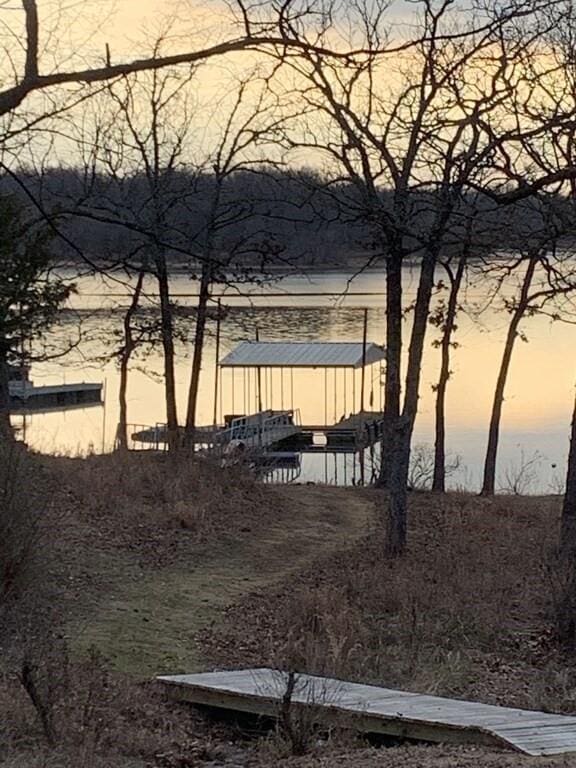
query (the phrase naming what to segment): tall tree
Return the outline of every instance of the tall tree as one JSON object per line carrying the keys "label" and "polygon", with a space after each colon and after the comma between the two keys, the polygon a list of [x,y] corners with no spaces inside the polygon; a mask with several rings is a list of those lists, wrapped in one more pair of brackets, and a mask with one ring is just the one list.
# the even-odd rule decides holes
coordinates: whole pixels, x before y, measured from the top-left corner
{"label": "tall tree", "polygon": [[[113,106],[106,118],[105,130],[97,129],[100,134],[99,148],[104,158],[114,158],[106,163],[117,188],[121,186],[126,196],[119,210],[115,211],[115,221],[131,229],[140,240],[145,254],[145,260],[157,283],[159,299],[161,338],[163,354],[166,415],[169,447],[178,448],[179,434],[175,369],[174,306],[171,298],[168,253],[171,238],[173,210],[187,191],[181,171],[184,166],[185,145],[190,138],[191,111],[189,86],[195,72],[191,69],[185,74],[166,69],[128,77],[110,87],[108,93]],[[156,55],[160,55],[163,43],[163,37],[156,44]]]}
{"label": "tall tree", "polygon": [[[248,184],[251,172],[263,176],[277,165],[272,157],[271,138],[286,119],[270,87],[270,82],[253,72],[237,82],[231,104],[222,104],[219,110],[220,131],[215,125],[216,145],[201,161],[202,172],[199,176],[199,189],[186,200],[185,207],[201,223],[196,231],[190,233],[190,250],[200,267],[199,288],[185,428],[185,441],[193,446],[196,425],[198,397],[209,303],[213,284],[229,282],[232,274],[235,281],[251,279],[263,280],[268,257],[278,254],[279,249],[267,232],[260,231],[259,220],[271,201],[251,199]],[[238,196],[239,183],[244,187],[244,195]]]}
{"label": "tall tree", "polygon": [[[375,53],[346,66],[308,51],[289,63],[304,83],[299,93],[309,116],[306,127],[298,126],[299,135],[291,135],[292,144],[326,152],[342,176],[356,187],[355,207],[357,214],[372,224],[376,249],[386,269],[386,335],[387,351],[385,432],[381,481],[389,488],[389,504],[385,515],[387,551],[394,556],[402,553],[406,542],[407,518],[407,484],[412,434],[418,406],[422,360],[431,299],[439,256],[465,190],[486,178],[485,168],[493,152],[493,132],[502,119],[502,104],[517,85],[515,73],[527,57],[536,33],[518,34],[521,21],[528,16],[539,30],[533,2],[504,8],[493,3],[478,15],[470,14],[465,25],[457,22],[450,2],[431,3],[426,0],[420,3],[418,42],[405,57],[382,57],[380,53],[387,30],[386,3],[354,4],[360,14],[364,48]],[[419,283],[412,315],[403,392],[401,386],[403,326],[402,268],[408,256],[419,261]]]}
{"label": "tall tree", "polygon": [[[576,289],[576,272],[572,264],[572,254],[558,247],[561,235],[565,233],[561,217],[555,215],[553,202],[528,199],[522,203],[521,213],[518,217],[523,231],[519,233],[524,244],[518,248],[520,255],[505,264],[494,263],[489,268],[491,273],[500,272],[501,300],[510,317],[495,385],[488,434],[481,491],[482,495],[491,495],[495,493],[498,448],[505,391],[516,342],[519,338],[527,342],[527,336],[521,329],[521,323],[525,318],[541,313],[551,314],[556,318],[561,318],[563,312],[554,306],[555,302],[562,301],[573,294]],[[519,287],[516,295],[509,295],[510,284],[520,272]]]}
{"label": "tall tree", "polygon": [[146,272],[142,269],[137,273],[136,283],[133,289],[129,305],[124,314],[123,323],[123,342],[120,352],[119,417],[116,440],[117,449],[124,451],[128,450],[128,408],[127,395],[130,363],[132,356],[138,345],[137,338],[135,340],[133,322],[140,303]]}
{"label": "tall tree", "polygon": [[451,258],[442,262],[448,278],[448,299],[445,306],[437,307],[431,316],[430,321],[441,328],[441,338],[436,344],[440,347],[441,359],[438,381],[435,387],[435,427],[434,460],[432,483],[432,491],[445,493],[446,465],[446,395],[451,372],[450,365],[451,351],[454,345],[453,336],[456,329],[456,322],[459,306],[459,298],[469,256],[469,249],[465,244],[456,260],[455,269]]}
{"label": "tall tree", "polygon": [[54,319],[59,307],[67,298],[72,288],[50,272],[54,265],[54,255],[50,247],[50,233],[43,222],[30,217],[14,197],[0,197],[0,422],[0,430],[4,436],[10,434],[9,365],[14,364],[24,365],[23,351],[28,342],[46,332]]}

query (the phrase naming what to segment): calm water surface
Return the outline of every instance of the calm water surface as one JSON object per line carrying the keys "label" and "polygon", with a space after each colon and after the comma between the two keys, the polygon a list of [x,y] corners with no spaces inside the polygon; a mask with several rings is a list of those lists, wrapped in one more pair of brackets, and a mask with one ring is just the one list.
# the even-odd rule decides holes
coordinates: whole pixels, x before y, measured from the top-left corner
{"label": "calm water surface", "polygon": [[[503,415],[499,461],[499,484],[503,489],[525,461],[533,461],[525,490],[557,493],[564,474],[576,367],[576,327],[534,315],[521,325],[529,343],[517,342],[508,383]],[[351,283],[348,273],[325,272],[306,277],[287,277],[263,288],[240,286],[240,291],[253,290],[255,295],[245,299],[230,287],[224,300],[227,310],[222,326],[222,356],[243,340],[254,340],[257,328],[261,340],[362,341],[363,308],[368,308],[369,341],[384,343],[384,278],[381,272],[364,273]],[[77,335],[79,322],[85,341],[64,360],[34,364],[31,375],[36,384],[88,381],[105,381],[106,407],[26,417],[26,438],[31,445],[45,452],[68,453],[109,450],[113,444],[118,415],[118,375],[116,363],[105,359],[120,342],[121,308],[128,302],[122,282],[83,277],[57,334],[60,342]],[[447,404],[447,441],[449,453],[460,458],[460,467],[450,478],[451,485],[475,489],[479,486],[492,395],[508,320],[496,303],[488,306],[486,284],[472,281],[467,287],[466,304],[471,309],[484,307],[478,318],[462,313],[459,318]],[[129,387],[129,422],[147,425],[165,421],[159,348],[150,350],[134,359]],[[344,411],[344,379],[338,380],[338,403],[324,404],[322,372],[302,372],[294,376],[294,406],[300,409],[303,422],[322,422],[326,407],[329,419],[336,421]],[[438,333],[430,326],[423,367],[420,405],[414,443],[432,447],[434,419],[434,385],[438,376],[439,352],[432,344]],[[305,456],[299,481],[353,482],[357,474],[351,457],[314,456]],[[215,347],[213,329],[207,341],[200,391],[198,423],[212,424],[214,403]],[[190,348],[180,341],[176,369],[180,420],[184,420],[190,365]],[[218,414],[238,411],[242,381],[237,373],[233,387],[230,373],[224,373]],[[172,277],[172,290],[182,308],[193,307],[196,284],[184,275]],[[381,371],[374,367],[368,379],[366,397],[377,409],[381,394]],[[415,296],[417,275],[407,268],[405,274],[406,303]],[[288,390],[288,383],[277,378],[267,384],[274,392],[273,406],[280,407],[280,389]],[[191,337],[193,313],[185,312],[180,324],[183,335]],[[347,379],[347,408],[350,412],[351,380]],[[339,296],[314,295],[320,293],[343,294]],[[405,332],[411,328],[409,312]],[[150,306],[155,304],[151,285]]]}

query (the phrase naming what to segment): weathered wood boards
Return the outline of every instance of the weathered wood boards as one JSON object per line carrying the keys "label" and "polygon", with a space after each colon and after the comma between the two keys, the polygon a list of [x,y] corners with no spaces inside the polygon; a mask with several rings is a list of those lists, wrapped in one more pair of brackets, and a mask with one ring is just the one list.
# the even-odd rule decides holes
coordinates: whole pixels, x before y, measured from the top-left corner
{"label": "weathered wood boards", "polygon": [[[363,731],[437,742],[451,742],[506,746],[530,755],[550,755],[576,751],[576,717],[502,707],[405,692],[307,675],[298,675],[292,700],[295,706],[316,708],[319,718]],[[173,697],[195,703],[243,712],[274,716],[286,691],[287,674],[269,669],[249,669],[189,675],[163,676],[157,680],[169,687]]]}

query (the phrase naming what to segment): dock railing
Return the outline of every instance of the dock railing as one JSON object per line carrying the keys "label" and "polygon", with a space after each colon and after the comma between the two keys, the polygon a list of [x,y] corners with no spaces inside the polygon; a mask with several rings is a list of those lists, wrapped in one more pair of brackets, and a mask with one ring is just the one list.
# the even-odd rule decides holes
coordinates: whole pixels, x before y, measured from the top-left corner
{"label": "dock railing", "polygon": [[127,425],[130,449],[135,450],[166,451],[168,449],[167,430],[167,425],[164,423],[157,423],[153,425],[131,424]]}
{"label": "dock railing", "polygon": [[[221,429],[197,430],[196,440],[197,448],[200,452],[221,455],[233,441],[239,441],[247,451],[266,450],[278,442],[300,432],[300,414],[298,410],[270,411],[234,418],[228,427]],[[135,450],[144,450],[165,451],[168,447],[166,423],[157,423],[153,425],[129,424],[130,447]]]}

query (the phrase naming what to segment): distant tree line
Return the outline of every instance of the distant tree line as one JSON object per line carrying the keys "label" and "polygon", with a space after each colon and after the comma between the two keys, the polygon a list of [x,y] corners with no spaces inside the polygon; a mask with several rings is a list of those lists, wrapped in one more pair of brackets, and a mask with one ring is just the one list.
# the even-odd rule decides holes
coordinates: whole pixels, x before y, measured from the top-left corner
{"label": "distant tree line", "polygon": [[[286,269],[348,267],[352,270],[365,266],[382,267],[387,259],[387,246],[375,239],[373,226],[354,185],[341,182],[333,185],[329,176],[308,169],[283,171],[264,167],[233,172],[227,181],[220,204],[234,210],[234,217],[215,238],[213,248],[219,262],[232,271],[234,266],[273,266]],[[122,185],[111,185],[109,177],[102,172],[91,177],[88,191],[84,175],[79,169],[49,168],[40,174],[18,171],[14,175],[0,174],[0,194],[15,196],[24,210],[36,211],[29,197],[39,200],[62,236],[53,246],[55,260],[73,263],[87,260],[108,267],[116,252],[121,264],[127,227],[130,223],[125,212],[143,206],[147,192],[146,176],[142,173],[123,179]],[[202,252],[197,245],[205,229],[208,205],[219,182],[215,173],[180,170],[170,175],[169,187],[172,204],[166,218],[167,261],[171,268],[193,270],[202,265]],[[469,246],[469,258],[506,258],[506,250],[517,247],[520,225],[536,225],[539,217],[535,210],[520,203],[510,205],[508,209],[496,207],[490,197],[470,193],[470,210],[475,209],[475,232]],[[414,261],[419,258],[419,239],[426,231],[438,200],[434,192],[423,191],[415,196],[411,225],[406,235],[408,258],[412,248]],[[443,240],[442,250],[446,258],[453,256],[462,240],[462,231],[456,229]],[[132,229],[132,236],[152,233],[152,217],[144,215]],[[384,211],[393,208],[393,192],[385,187],[378,190],[378,203]],[[566,206],[566,200],[558,194],[554,204],[560,209]],[[559,244],[571,247],[573,237],[566,235]]]}

